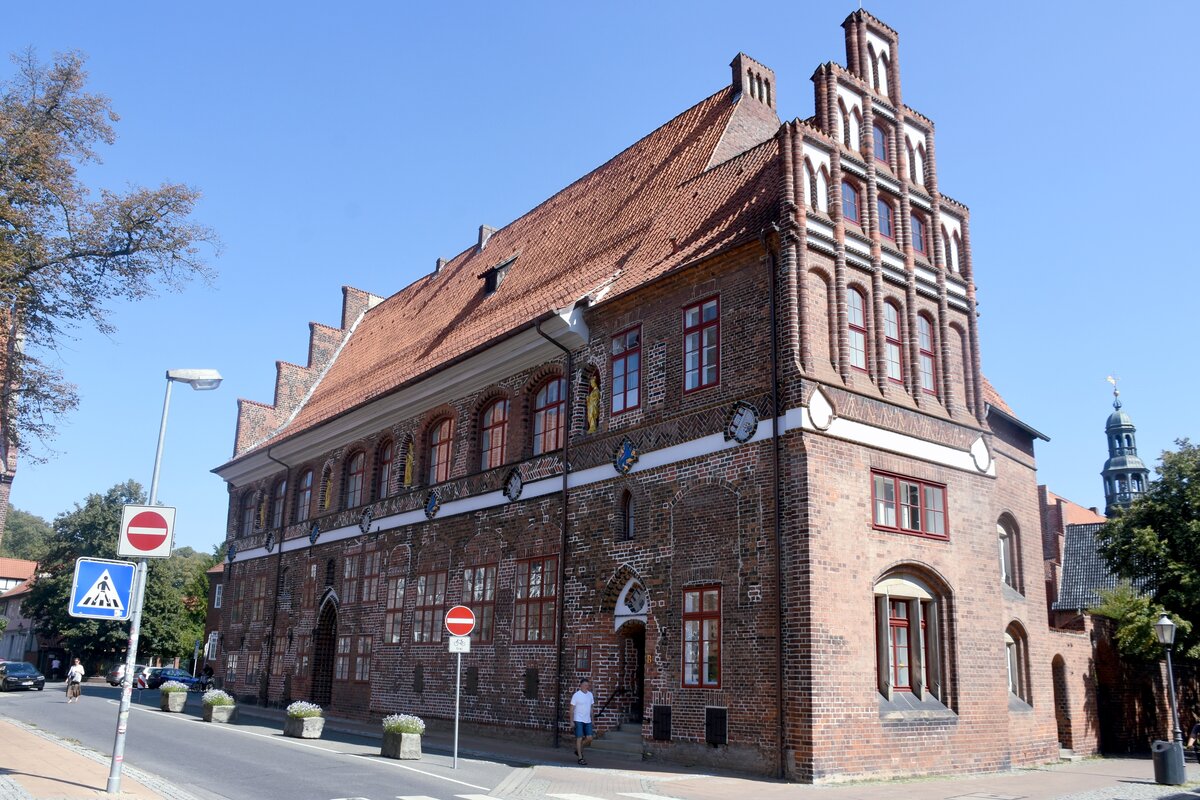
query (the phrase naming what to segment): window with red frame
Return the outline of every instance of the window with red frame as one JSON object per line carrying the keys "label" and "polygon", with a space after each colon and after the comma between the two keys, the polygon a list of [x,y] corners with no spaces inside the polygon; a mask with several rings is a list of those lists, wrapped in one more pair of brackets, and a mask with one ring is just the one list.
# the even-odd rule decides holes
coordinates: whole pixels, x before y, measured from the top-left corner
{"label": "window with red frame", "polygon": [[254,492],[247,492],[242,495],[240,506],[239,523],[238,533],[242,536],[250,535],[254,531],[255,515],[255,499]]}
{"label": "window with red frame", "polygon": [[352,603],[359,601],[360,582],[359,577],[360,556],[349,556],[344,558],[343,567],[342,596],[345,602]]}
{"label": "window with red frame", "polygon": [[886,373],[889,380],[900,384],[903,379],[900,312],[897,306],[889,302],[884,304],[884,324]]}
{"label": "window with red frame", "polygon": [[413,631],[413,641],[417,643],[434,643],[442,641],[442,630],[444,622],[447,572],[443,571],[418,575],[415,584],[415,597]]}
{"label": "window with red frame", "polygon": [[640,361],[641,341],[640,326],[627,330],[612,339],[611,364],[611,381],[612,391],[611,408],[613,415],[636,408],[640,405]]}
{"label": "window with red frame", "polygon": [[912,244],[914,251],[925,255],[927,254],[926,229],[923,218],[914,212],[911,216],[911,228]]}
{"label": "window with red frame", "polygon": [[365,453],[361,452],[354,453],[349,462],[346,483],[346,508],[353,508],[363,504],[364,498]]}
{"label": "window with red frame", "polygon": [[689,392],[716,385],[719,381],[720,341],[719,298],[711,298],[683,309],[684,341],[684,391]]}
{"label": "window with red frame", "polygon": [[521,643],[553,642],[555,637],[555,615],[557,604],[557,556],[518,562],[516,568],[516,597],[514,619],[514,641]]}
{"label": "window with red frame", "polygon": [[266,588],[266,577],[260,575],[254,579],[252,590],[251,612],[250,619],[250,623],[260,622],[264,619]]}
{"label": "window with red frame", "polygon": [[284,511],[287,487],[287,482],[284,478],[275,484],[272,494],[272,502],[271,521],[272,527],[277,529],[282,527],[284,518]]}
{"label": "window with red frame", "polygon": [[403,577],[393,577],[388,580],[387,591],[387,607],[384,623],[384,644],[396,645],[402,643],[402,620],[404,608],[404,598],[407,580]]}
{"label": "window with red frame", "polygon": [[296,522],[304,522],[311,516],[313,493],[313,485],[314,475],[312,470],[306,470],[301,476],[297,492],[297,502],[295,512]]}
{"label": "window with red frame", "polygon": [[721,643],[720,626],[721,622],[720,587],[704,587],[684,590],[683,632],[683,686],[715,688],[720,686],[720,647]]}
{"label": "window with red frame", "polygon": [[493,635],[493,629],[497,567],[493,565],[469,566],[464,570],[463,603],[473,610],[476,618],[476,624],[470,635],[472,640],[477,643],[491,643]]}
{"label": "window with red frame", "polygon": [[842,193],[842,212],[845,219],[857,225],[861,225],[859,203],[859,193],[854,184],[849,181],[844,180],[841,187]]}
{"label": "window with red frame", "polygon": [[933,329],[932,323],[925,315],[920,315],[917,320],[918,326],[919,366],[921,389],[927,393],[936,395],[936,374]]}
{"label": "window with red frame", "polygon": [[577,646],[575,653],[575,668],[577,673],[590,673],[591,669],[591,646]]}
{"label": "window with red frame", "polygon": [[884,238],[895,240],[895,229],[894,210],[890,202],[882,197],[877,198],[878,223],[880,233]]}
{"label": "window with red frame", "polygon": [[501,466],[505,461],[508,418],[508,399],[500,398],[488,405],[481,416],[480,441],[480,470],[486,470]]}
{"label": "window with red frame", "polygon": [[866,304],[864,295],[858,289],[850,288],[847,292],[847,306],[850,352],[850,363],[853,368],[864,371],[867,369],[867,335],[865,310]]}
{"label": "window with red frame", "polygon": [[354,679],[357,682],[368,682],[370,678],[371,652],[372,638],[368,635],[361,635],[357,637],[357,651],[355,660]]}
{"label": "window with red frame", "polygon": [[946,519],[946,499],[944,486],[909,478],[872,472],[873,488],[874,523],[875,527],[938,538],[948,538]]}
{"label": "window with red frame", "polygon": [[429,485],[441,483],[449,479],[452,453],[452,419],[446,418],[435,423],[430,431],[429,444]]}
{"label": "window with red frame", "polygon": [[533,440],[533,454],[538,455],[555,451],[562,446],[565,427],[564,403],[565,399],[565,381],[561,378],[556,378],[544,384],[535,396]]}
{"label": "window with red frame", "polygon": [[873,148],[875,159],[885,164],[889,164],[888,141],[888,131],[879,123],[873,124]]}
{"label": "window with red frame", "polygon": [[390,496],[392,485],[392,475],[395,459],[395,445],[393,441],[387,441],[379,450],[377,471],[376,490],[375,494],[376,498],[382,499]]}
{"label": "window with red frame", "polygon": [[334,678],[340,680],[345,680],[349,679],[350,669],[349,663],[351,658],[352,636],[338,636],[336,651]]}
{"label": "window with red frame", "polygon": [[375,601],[378,593],[379,577],[382,555],[381,551],[373,551],[363,554],[361,589],[361,599],[363,603]]}
{"label": "window with red frame", "polygon": [[889,635],[890,665],[893,690],[911,691],[910,662],[910,638],[908,600],[890,600],[888,604],[889,608]]}

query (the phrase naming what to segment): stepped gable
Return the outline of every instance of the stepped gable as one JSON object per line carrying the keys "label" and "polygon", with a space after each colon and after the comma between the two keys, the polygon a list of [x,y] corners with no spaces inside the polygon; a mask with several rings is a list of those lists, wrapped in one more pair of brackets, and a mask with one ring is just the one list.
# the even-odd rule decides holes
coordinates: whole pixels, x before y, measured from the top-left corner
{"label": "stepped gable", "polygon": [[[507,226],[479,238],[480,242],[368,311],[298,412],[270,438],[301,432],[377,398],[544,315],[552,308],[563,308],[610,285],[625,292],[686,262],[758,233],[768,216],[777,179],[773,138],[705,172],[743,99],[732,85],[698,103]],[[485,295],[483,274],[515,257],[497,291]]]}

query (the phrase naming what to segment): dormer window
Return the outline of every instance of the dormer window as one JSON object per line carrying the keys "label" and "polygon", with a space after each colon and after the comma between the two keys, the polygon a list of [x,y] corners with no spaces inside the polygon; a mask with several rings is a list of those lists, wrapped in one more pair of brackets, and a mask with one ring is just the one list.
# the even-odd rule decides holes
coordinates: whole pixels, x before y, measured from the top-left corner
{"label": "dormer window", "polygon": [[495,293],[503,281],[510,267],[516,259],[516,255],[490,268],[479,276],[484,282],[484,295],[488,296]]}

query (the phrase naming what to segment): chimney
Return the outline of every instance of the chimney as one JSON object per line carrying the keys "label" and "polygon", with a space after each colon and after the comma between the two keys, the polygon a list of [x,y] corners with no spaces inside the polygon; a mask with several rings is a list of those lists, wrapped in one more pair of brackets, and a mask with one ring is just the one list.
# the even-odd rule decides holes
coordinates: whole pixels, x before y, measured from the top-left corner
{"label": "chimney", "polygon": [[435,270],[434,274],[440,273],[447,263],[448,263],[446,259],[439,257],[436,261]]}
{"label": "chimney", "polygon": [[483,250],[491,236],[498,230],[496,228],[486,225],[480,225],[479,230],[479,237],[478,246],[479,250]]}
{"label": "chimney", "polygon": [[1095,514],[1099,515],[1098,508],[1097,506],[1093,506],[1088,509],[1094,514]]}
{"label": "chimney", "polygon": [[775,108],[776,98],[775,72],[743,53],[739,53],[731,63],[733,89],[743,97],[757,100],[771,109]]}

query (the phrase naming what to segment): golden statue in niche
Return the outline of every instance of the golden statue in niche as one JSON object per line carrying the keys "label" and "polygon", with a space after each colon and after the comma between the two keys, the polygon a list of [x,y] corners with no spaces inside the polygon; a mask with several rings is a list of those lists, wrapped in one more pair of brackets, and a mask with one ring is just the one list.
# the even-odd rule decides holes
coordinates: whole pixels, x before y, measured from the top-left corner
{"label": "golden statue in niche", "polygon": [[599,384],[598,375],[593,372],[590,381],[590,387],[586,401],[587,423],[587,433],[593,433],[597,432],[599,424],[601,392]]}
{"label": "golden statue in niche", "polygon": [[411,443],[406,448],[406,452],[403,476],[403,487],[410,488],[413,484],[414,460],[414,449]]}

